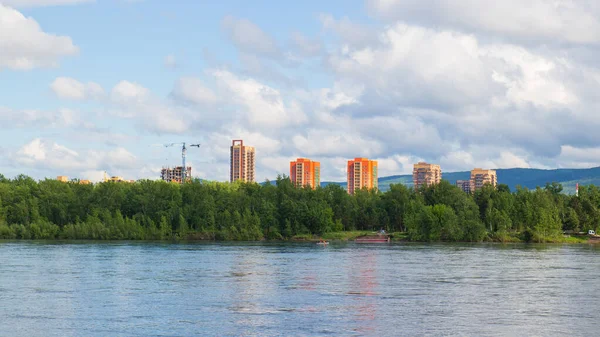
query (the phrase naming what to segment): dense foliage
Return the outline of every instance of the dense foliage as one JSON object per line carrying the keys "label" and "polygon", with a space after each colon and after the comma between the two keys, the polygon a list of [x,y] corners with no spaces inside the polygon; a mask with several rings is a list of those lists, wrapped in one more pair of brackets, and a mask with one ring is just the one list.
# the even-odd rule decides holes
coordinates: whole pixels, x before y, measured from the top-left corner
{"label": "dense foliage", "polygon": [[518,237],[524,240],[537,242],[554,241],[561,237],[563,230],[579,231],[597,228],[600,221],[600,189],[594,186],[580,188],[579,197],[562,194],[560,184],[552,184],[534,190],[518,189],[512,194],[506,185],[487,186],[470,196],[446,181],[415,191],[402,185],[394,185],[385,193],[363,190],[350,197],[338,184],[314,190],[307,188],[295,188],[287,178],[281,177],[274,182],[262,185],[256,184],[205,182],[196,181],[183,185],[147,180],[134,183],[103,183],[92,185],[45,180],[38,182],[26,176],[7,179],[0,175],[0,239],[166,239],[175,238],[233,240],[285,239],[298,235],[314,234],[319,235],[332,231],[373,230],[385,229],[390,232],[406,232],[411,241],[480,241],[489,239],[505,241]]}

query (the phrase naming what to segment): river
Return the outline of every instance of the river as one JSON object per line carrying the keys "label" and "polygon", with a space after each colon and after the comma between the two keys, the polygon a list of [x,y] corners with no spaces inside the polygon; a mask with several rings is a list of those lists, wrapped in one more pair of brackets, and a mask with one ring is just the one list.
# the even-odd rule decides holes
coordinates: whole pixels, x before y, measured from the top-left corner
{"label": "river", "polygon": [[263,244],[193,243],[66,243],[34,242],[0,242],[0,336],[379,336],[591,336],[600,334],[600,246],[582,245],[417,244],[398,243],[377,245],[337,244],[323,247],[312,244],[284,243]]}

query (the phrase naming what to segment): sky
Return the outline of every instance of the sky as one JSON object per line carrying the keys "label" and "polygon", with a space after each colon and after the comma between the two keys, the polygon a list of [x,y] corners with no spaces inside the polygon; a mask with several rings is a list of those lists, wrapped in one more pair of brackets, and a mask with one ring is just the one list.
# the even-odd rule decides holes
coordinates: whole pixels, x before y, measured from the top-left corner
{"label": "sky", "polygon": [[165,147],[171,143],[201,143],[200,148],[188,148],[188,159],[194,177],[225,182],[229,176],[229,149],[232,139],[243,139],[245,144],[256,147],[257,180],[274,179],[279,174],[289,174],[289,162],[300,156],[321,162],[321,181],[344,181],[346,160],[362,156],[379,161],[379,176],[411,173],[415,161],[439,163],[445,172],[485,168],[582,168],[600,166],[600,58],[600,2],[593,0],[331,0],[325,1],[161,0],[0,0],[0,173],[9,178],[23,173],[36,179],[54,178],[58,175],[99,181],[105,173],[130,179],[158,179],[162,167],[181,164],[181,146]]}

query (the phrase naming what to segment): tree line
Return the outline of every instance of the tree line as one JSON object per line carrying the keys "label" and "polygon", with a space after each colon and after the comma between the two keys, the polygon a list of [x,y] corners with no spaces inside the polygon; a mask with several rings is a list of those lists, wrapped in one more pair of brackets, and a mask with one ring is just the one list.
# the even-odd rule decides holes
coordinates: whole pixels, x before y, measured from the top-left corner
{"label": "tree line", "polygon": [[285,175],[265,184],[208,182],[196,180],[182,185],[144,179],[134,183],[119,183],[111,182],[86,185],[75,182],[65,183],[49,179],[38,181],[22,175],[10,180],[0,174],[0,239],[41,239],[156,240],[179,238],[213,240],[285,240],[296,236],[321,235],[329,232],[385,230],[389,232],[403,232],[410,241],[507,241],[548,242],[559,241],[565,230],[577,232],[597,228],[600,221],[600,189],[594,186],[579,187],[579,196],[564,195],[560,184],[553,183],[534,190],[519,187],[512,193],[507,185],[487,186],[470,195],[446,181],[417,190],[398,184],[391,185],[389,191],[361,190],[350,196],[340,185],[332,184],[315,189],[295,187]]}

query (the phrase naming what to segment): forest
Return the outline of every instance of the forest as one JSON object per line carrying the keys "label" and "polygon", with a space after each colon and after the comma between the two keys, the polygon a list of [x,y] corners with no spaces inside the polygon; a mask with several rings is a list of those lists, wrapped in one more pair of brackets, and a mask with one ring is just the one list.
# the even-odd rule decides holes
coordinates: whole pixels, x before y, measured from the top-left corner
{"label": "forest", "polygon": [[384,193],[373,190],[361,190],[350,196],[339,184],[315,189],[295,187],[286,176],[265,184],[208,182],[196,180],[182,185],[144,179],[134,183],[118,183],[112,182],[84,185],[75,181],[66,183],[48,179],[39,181],[22,175],[10,180],[0,174],[0,239],[68,239],[117,240],[167,240],[178,239],[201,240],[285,240],[297,238],[318,237],[334,232],[386,230],[412,241],[453,241],[472,242],[489,241],[560,242],[565,231],[576,232],[597,229],[600,222],[600,189],[593,185],[580,187],[578,196],[563,194],[561,184],[551,183],[533,190],[518,187],[512,193],[507,185],[487,186],[470,195],[446,181],[416,191],[401,184],[393,185]]}

